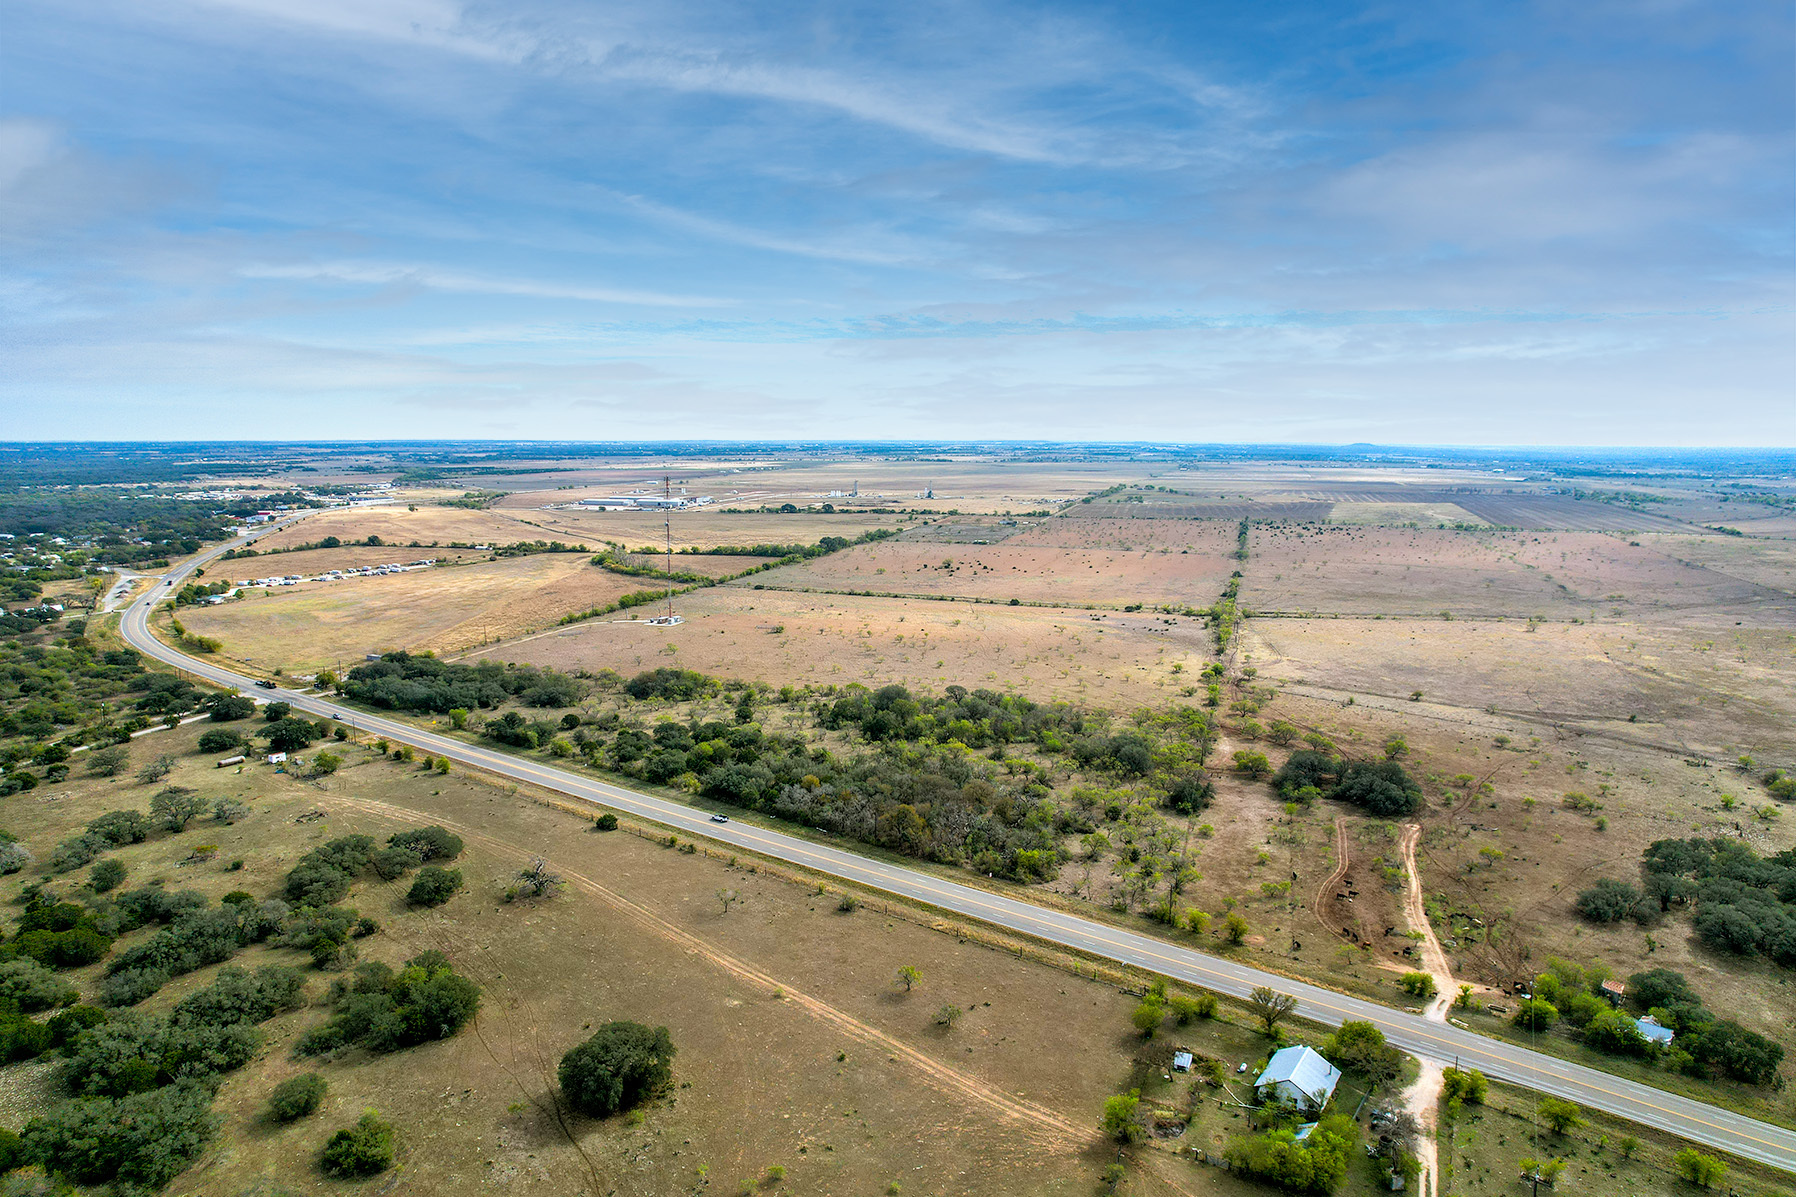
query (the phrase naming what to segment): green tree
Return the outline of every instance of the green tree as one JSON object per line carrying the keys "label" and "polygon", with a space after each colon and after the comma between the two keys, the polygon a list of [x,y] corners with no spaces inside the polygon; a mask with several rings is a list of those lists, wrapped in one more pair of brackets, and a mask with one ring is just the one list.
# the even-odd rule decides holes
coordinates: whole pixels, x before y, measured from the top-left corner
{"label": "green tree", "polygon": [[1348,1020],[1323,1042],[1322,1054],[1340,1066],[1354,1068],[1375,1080],[1391,1079],[1397,1075],[1401,1066],[1401,1054],[1387,1043],[1383,1032],[1369,1021]]}
{"label": "green tree", "polygon": [[1431,999],[1437,995],[1438,989],[1436,981],[1432,975],[1426,972],[1412,971],[1404,973],[1400,979],[1400,984],[1406,993],[1419,998]]}
{"label": "green tree", "polygon": [[634,1022],[616,1021],[603,1025],[593,1036],[564,1054],[557,1073],[563,1093],[576,1108],[591,1116],[603,1117],[635,1105],[668,1083],[671,1076],[671,1061],[677,1052],[666,1027],[650,1028]]}
{"label": "green tree", "polygon": [[322,1153],[321,1164],[327,1174],[344,1178],[355,1178],[375,1175],[391,1167],[394,1162],[395,1138],[392,1126],[380,1118],[377,1111],[371,1107],[365,1110],[355,1127],[338,1130],[329,1140]]}
{"label": "green tree", "polygon": [[120,745],[93,750],[87,757],[85,763],[86,770],[90,775],[108,777],[115,776],[122,771],[129,760],[129,751]]}
{"label": "green tree", "polygon": [[1544,1097],[1540,1100],[1538,1111],[1541,1121],[1557,1134],[1563,1135],[1568,1131],[1585,1125],[1580,1108],[1571,1102],[1551,1097]]}
{"label": "green tree", "polygon": [[1704,1188],[1713,1188],[1723,1180],[1728,1170],[1726,1164],[1718,1158],[1703,1153],[1691,1147],[1685,1147],[1675,1154],[1673,1162],[1679,1174],[1692,1183]]}
{"label": "green tree", "polygon": [[150,799],[150,813],[160,818],[168,830],[178,833],[185,830],[186,824],[206,810],[206,800],[195,791],[182,786],[168,786],[159,792]]}
{"label": "green tree", "polygon": [[1558,1009],[1543,998],[1528,998],[1519,1003],[1518,1008],[1513,1020],[1514,1024],[1528,1030],[1543,1031],[1549,1028],[1558,1017]]}
{"label": "green tree", "polygon": [[1102,1127],[1106,1136],[1119,1143],[1129,1143],[1137,1141],[1145,1136],[1145,1130],[1139,1109],[1139,1090],[1133,1090],[1126,1094],[1119,1094],[1106,1099],[1103,1111]]}
{"label": "green tree", "polygon": [[1443,1070],[1443,1083],[1442,1094],[1443,1100],[1458,1099],[1468,1104],[1483,1104],[1488,1091],[1488,1080],[1480,1071],[1450,1068]]}
{"label": "green tree", "polygon": [[201,734],[197,742],[197,750],[203,753],[217,753],[230,751],[240,747],[244,742],[243,735],[230,729],[217,728],[208,730]]}
{"label": "green tree", "polygon": [[166,753],[160,755],[140,769],[138,773],[138,780],[149,785],[162,780],[172,771],[175,762],[174,757]]}
{"label": "green tree", "polygon": [[900,967],[897,971],[897,981],[902,984],[906,992],[910,992],[913,988],[922,978],[921,970],[911,964]]}
{"label": "green tree", "polygon": [[1264,1034],[1269,1037],[1274,1037],[1279,1023],[1297,1008],[1299,1002],[1295,997],[1279,993],[1269,987],[1261,986],[1251,990],[1247,1003],[1255,1018],[1261,1023]]}
{"label": "green tree", "polygon": [[1244,917],[1237,913],[1230,912],[1225,921],[1225,941],[1232,946],[1240,946],[1244,941],[1250,928]]}
{"label": "green tree", "polygon": [[1150,995],[1140,1002],[1131,1016],[1132,1023],[1144,1038],[1152,1037],[1164,1019],[1165,1009],[1162,1003]]}
{"label": "green tree", "polygon": [[1249,750],[1237,750],[1233,756],[1235,769],[1256,779],[1267,776],[1273,771],[1270,762],[1265,753]]}
{"label": "green tree", "polygon": [[447,869],[434,865],[427,865],[422,868],[407,894],[408,904],[424,906],[438,906],[448,901],[461,886],[463,881],[460,869]]}
{"label": "green tree", "polygon": [[314,724],[306,720],[289,716],[267,725],[261,734],[268,740],[269,748],[276,752],[288,752],[299,751],[309,747],[317,733]]}

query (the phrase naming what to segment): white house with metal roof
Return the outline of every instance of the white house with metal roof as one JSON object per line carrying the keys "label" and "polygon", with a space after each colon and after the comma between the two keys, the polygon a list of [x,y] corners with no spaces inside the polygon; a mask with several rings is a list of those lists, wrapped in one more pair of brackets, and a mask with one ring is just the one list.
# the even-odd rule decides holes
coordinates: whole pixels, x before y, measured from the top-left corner
{"label": "white house with metal roof", "polygon": [[1280,1101],[1318,1112],[1327,1105],[1342,1074],[1319,1053],[1306,1046],[1290,1046],[1282,1049],[1273,1055],[1255,1083],[1255,1088],[1262,1102]]}

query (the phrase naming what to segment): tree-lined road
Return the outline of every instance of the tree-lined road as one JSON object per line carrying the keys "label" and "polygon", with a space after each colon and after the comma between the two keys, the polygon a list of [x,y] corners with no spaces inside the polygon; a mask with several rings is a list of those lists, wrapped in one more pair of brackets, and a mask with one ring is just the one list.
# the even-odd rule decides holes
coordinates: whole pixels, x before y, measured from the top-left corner
{"label": "tree-lined road", "polygon": [[[1595,1108],[1740,1156],[1796,1173],[1796,1132],[1593,1069],[1165,941],[1107,926],[1087,919],[745,823],[712,824],[707,812],[548,765],[470,744],[308,694],[285,690],[267,694],[314,716],[330,718],[450,760],[751,851],[1060,946],[1240,998],[1262,985],[1298,998],[1300,1015],[1331,1025],[1356,1019],[1373,1022],[1400,1049]],[[155,603],[175,591],[192,570],[254,538],[223,544],[171,571],[128,607],[120,623],[124,640],[139,651],[219,686],[249,689],[255,680],[169,647],[151,633],[147,622]]]}

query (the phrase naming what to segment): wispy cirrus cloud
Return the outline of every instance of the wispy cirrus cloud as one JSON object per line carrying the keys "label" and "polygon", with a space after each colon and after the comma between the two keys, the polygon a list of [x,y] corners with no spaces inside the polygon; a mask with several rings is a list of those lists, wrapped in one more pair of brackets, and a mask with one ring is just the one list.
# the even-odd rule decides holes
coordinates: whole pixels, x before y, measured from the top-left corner
{"label": "wispy cirrus cloud", "polygon": [[1790,257],[1789,12],[1750,8],[1528,7],[1175,6],[1159,12],[967,0],[789,10],[691,0],[636,6],[492,0],[16,0],[8,15],[8,86],[0,115],[0,308],[6,420],[76,418],[147,395],[173,413],[310,388],[358,428],[442,396],[446,413],[565,402],[568,434],[663,421],[785,436],[821,419],[844,435],[1034,429],[1126,435],[1219,435],[1246,412],[1281,430],[1496,428],[1478,405],[1636,427],[1796,440],[1796,418],[1776,381],[1796,373]]}
{"label": "wispy cirrus cloud", "polygon": [[449,292],[568,300],[637,306],[695,308],[731,306],[731,300],[700,296],[667,294],[533,279],[499,277],[459,272],[418,264],[339,261],[334,262],[244,265],[238,272],[243,278],[362,284],[384,287],[419,287]]}

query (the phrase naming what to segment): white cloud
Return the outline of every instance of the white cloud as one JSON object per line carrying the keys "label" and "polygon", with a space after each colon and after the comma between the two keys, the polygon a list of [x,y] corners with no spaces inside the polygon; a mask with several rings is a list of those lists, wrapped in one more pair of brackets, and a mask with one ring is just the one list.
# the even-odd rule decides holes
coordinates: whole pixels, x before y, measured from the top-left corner
{"label": "white cloud", "polygon": [[417,286],[443,291],[663,307],[727,307],[732,301],[725,299],[472,274],[416,264],[344,261],[302,264],[250,264],[238,271],[245,278],[355,283],[382,286]]}

